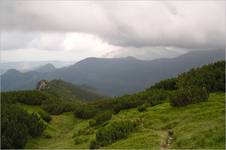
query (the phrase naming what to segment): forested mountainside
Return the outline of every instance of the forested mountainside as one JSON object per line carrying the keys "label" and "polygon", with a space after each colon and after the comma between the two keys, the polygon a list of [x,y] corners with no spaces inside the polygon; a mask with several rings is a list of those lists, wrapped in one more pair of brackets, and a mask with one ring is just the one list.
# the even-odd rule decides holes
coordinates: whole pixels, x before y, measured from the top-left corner
{"label": "forested mountainside", "polygon": [[1,118],[1,148],[56,148],[60,149],[65,148],[88,148],[92,149],[103,148],[112,148],[137,149],[152,148],[159,149],[178,148],[182,149],[187,148],[225,149],[225,136],[224,132],[225,128],[225,108],[224,104],[225,100],[225,61],[219,61],[214,63],[190,70],[172,78],[161,81],[143,91],[134,94],[117,97],[110,99],[91,101],[78,101],[65,100],[58,96],[54,96],[49,93],[35,90],[29,91],[1,92],[2,111]]}
{"label": "forested mountainside", "polygon": [[132,57],[120,58],[111,58],[107,59],[99,58],[88,58],[81,61],[73,65],[66,67],[54,70],[50,72],[41,72],[33,71],[22,73],[16,70],[10,70],[1,76],[2,89],[3,91],[16,90],[34,89],[37,82],[44,79],[48,80],[59,79],[78,85],[82,85],[84,84],[92,87],[108,95],[117,96],[127,93],[128,94],[140,91],[161,80],[166,79],[172,77],[189,69],[213,62],[219,60],[224,60],[225,52],[224,50],[215,50],[213,51],[194,51],[175,58],[169,59],[160,59],[149,61],[138,60],[138,59]]}

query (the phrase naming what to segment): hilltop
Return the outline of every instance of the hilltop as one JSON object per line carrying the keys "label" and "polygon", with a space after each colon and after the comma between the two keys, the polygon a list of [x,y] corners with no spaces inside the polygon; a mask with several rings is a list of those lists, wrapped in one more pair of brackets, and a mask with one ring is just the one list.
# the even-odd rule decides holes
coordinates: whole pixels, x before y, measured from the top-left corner
{"label": "hilltop", "polygon": [[59,79],[60,80],[52,80],[48,82],[47,86],[48,88],[44,91],[47,93],[55,96],[61,99],[66,100],[82,100],[89,101],[103,99],[108,98],[107,96],[101,93],[93,88],[86,86],[82,85],[80,86],[69,83]]}

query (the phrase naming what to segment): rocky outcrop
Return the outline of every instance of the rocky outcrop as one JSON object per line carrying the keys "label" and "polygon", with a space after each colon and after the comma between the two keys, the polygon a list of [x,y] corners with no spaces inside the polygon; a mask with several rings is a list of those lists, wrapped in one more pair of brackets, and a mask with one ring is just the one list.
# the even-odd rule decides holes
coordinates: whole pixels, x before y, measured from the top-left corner
{"label": "rocky outcrop", "polygon": [[44,90],[48,89],[48,81],[46,80],[42,80],[38,82],[36,88],[36,89],[40,91],[44,91]]}

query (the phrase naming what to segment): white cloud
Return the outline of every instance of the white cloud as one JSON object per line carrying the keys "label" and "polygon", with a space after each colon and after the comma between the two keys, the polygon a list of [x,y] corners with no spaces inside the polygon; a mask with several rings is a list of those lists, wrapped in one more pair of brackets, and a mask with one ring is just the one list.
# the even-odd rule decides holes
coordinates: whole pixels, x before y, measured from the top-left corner
{"label": "white cloud", "polygon": [[[16,55],[16,52],[23,51],[29,53],[40,50],[40,54],[46,54],[45,58],[56,58],[61,59],[59,53],[63,59],[72,59],[72,54],[75,59],[92,56],[104,56],[114,57],[127,55],[131,55],[143,58],[169,57],[177,55],[186,51],[197,49],[216,49],[225,47],[225,1],[130,1],[43,1],[1,1],[0,9],[1,17],[0,27],[4,32],[1,42],[3,50],[11,49],[14,52],[3,52],[9,55]],[[177,49],[173,52],[167,49],[172,48]],[[38,55],[34,57],[44,58],[44,56]],[[47,51],[55,51],[53,52],[45,52]]]}
{"label": "white cloud", "polygon": [[[32,40],[26,42],[28,44],[20,45],[22,48],[17,47],[19,48],[8,50],[2,50],[1,53],[3,62],[4,61],[14,60],[15,61],[21,61],[28,60],[26,61],[37,60],[52,60],[77,61],[83,59],[87,57],[100,57],[107,53],[108,53],[113,50],[117,50],[120,48],[119,47],[111,45],[110,45],[102,40],[98,37],[94,35],[81,33],[57,33],[59,34],[53,33],[49,34],[41,33],[37,33],[35,37],[32,38]],[[12,38],[13,39],[17,37]]]}

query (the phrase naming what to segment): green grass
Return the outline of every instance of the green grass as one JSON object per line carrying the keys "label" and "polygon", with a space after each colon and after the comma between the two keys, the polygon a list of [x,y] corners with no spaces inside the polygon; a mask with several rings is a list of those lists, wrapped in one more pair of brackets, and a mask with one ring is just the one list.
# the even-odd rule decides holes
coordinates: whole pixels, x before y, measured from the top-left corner
{"label": "green grass", "polygon": [[[28,143],[26,144],[26,148],[51,148],[55,149],[56,148],[74,148],[78,146],[78,145],[73,144],[75,143],[73,138],[72,137],[74,133],[78,131],[78,130],[87,126],[89,126],[88,125],[87,121],[82,121],[78,119],[74,118],[73,113],[65,113],[60,115],[54,116],[52,116],[52,120],[51,120],[50,124],[44,132],[42,136],[38,138],[34,138],[30,139]],[[81,144],[80,143],[79,148],[88,148],[88,143],[85,144]],[[50,135],[52,137],[50,138],[46,138],[46,135]]]}
{"label": "green grass", "polygon": [[[107,147],[108,148],[134,148],[132,149],[141,148],[161,148],[161,141],[166,140],[167,134],[167,129],[172,129],[174,133],[173,137],[173,141],[169,148],[214,148],[223,149],[225,141],[225,129],[224,131],[225,125],[224,115],[225,113],[224,104],[225,94],[221,93],[216,94],[211,94],[208,101],[183,107],[178,108],[172,107],[167,103],[161,104],[153,107],[149,107],[147,112],[139,112],[135,109],[124,111],[120,113],[112,119],[122,119],[126,118],[137,119],[137,118],[142,119],[143,125],[137,132],[132,134],[126,139],[117,142]],[[147,131],[145,132],[142,135],[142,131]]]}
{"label": "green grass", "polygon": [[[139,119],[140,125],[136,131],[132,133],[127,137],[103,148],[110,149],[115,149],[119,148],[128,149],[145,149],[143,148],[158,149],[163,148],[163,146],[166,142],[168,129],[172,129],[174,131],[172,144],[168,148],[209,148],[224,149],[225,137],[225,121],[224,117],[225,113],[225,93],[214,93],[210,94],[209,101],[178,108],[173,107],[167,102],[153,107],[149,107],[146,112],[139,112],[136,108],[122,111],[116,115],[113,115],[111,122],[115,120],[124,119],[130,119],[132,120]],[[95,133],[87,135],[79,135],[77,132],[81,129],[85,130],[89,126],[87,120],[81,120],[74,117],[72,113],[64,113],[60,115],[53,116],[51,121],[48,125],[42,136],[38,138],[30,138],[25,148],[56,148],[60,149],[65,148],[89,148],[90,141],[95,138]],[[40,111],[41,107],[22,105],[26,110],[35,112]],[[75,138],[83,141],[79,144],[75,144]],[[51,138],[45,136],[50,134]],[[76,133],[75,137],[73,138],[74,133]]]}

